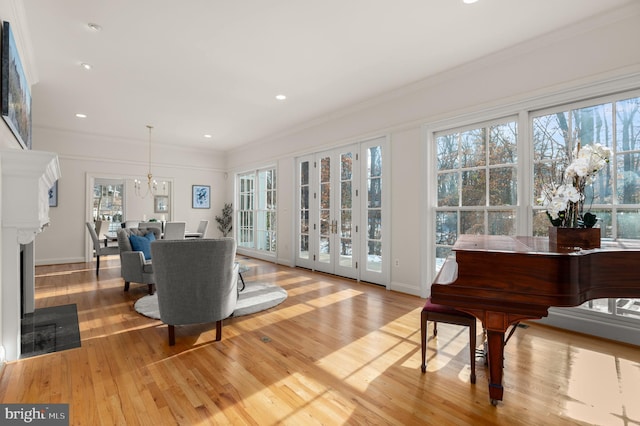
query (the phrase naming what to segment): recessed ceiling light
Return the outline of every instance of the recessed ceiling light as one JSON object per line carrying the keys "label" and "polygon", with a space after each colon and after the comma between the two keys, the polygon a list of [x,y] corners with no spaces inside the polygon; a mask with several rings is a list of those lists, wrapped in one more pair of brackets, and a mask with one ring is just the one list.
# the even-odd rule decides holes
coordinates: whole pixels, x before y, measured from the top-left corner
{"label": "recessed ceiling light", "polygon": [[210,134],[204,134],[203,136],[206,138],[212,138],[212,135]]}
{"label": "recessed ceiling light", "polygon": [[77,113],[74,115],[78,118],[87,118],[87,115],[82,113]]}
{"label": "recessed ceiling light", "polygon": [[92,66],[90,64],[86,63],[82,62],[84,63],[81,63],[81,65],[84,69],[89,70],[93,69],[92,68]]}
{"label": "recessed ceiling light", "polygon": [[472,4],[478,1],[479,0],[463,0],[463,3],[468,4]]}
{"label": "recessed ceiling light", "polygon": [[287,97],[286,96],[282,94],[277,94],[275,98],[278,100],[285,100]]}
{"label": "recessed ceiling light", "polygon": [[97,32],[101,30],[102,28],[101,26],[95,23],[89,23],[87,24],[90,29]]}

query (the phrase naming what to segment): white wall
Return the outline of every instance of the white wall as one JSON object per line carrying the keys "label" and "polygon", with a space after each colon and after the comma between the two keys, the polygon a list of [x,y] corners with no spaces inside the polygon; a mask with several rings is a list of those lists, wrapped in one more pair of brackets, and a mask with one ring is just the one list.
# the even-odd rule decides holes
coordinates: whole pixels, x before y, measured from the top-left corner
{"label": "white wall", "polygon": [[[128,193],[127,199],[137,204],[131,208],[135,215],[141,216],[140,212],[146,212],[148,219],[153,217],[160,219],[161,214],[153,212],[153,197],[148,197],[142,200],[132,195],[132,180],[138,178],[145,182],[148,165],[148,141],[143,130],[141,140],[121,140],[92,135],[65,132],[51,129],[33,128],[33,149],[58,153],[62,177],[58,181],[58,206],[50,209],[51,225],[36,238],[36,264],[83,262],[90,251],[91,247],[85,224],[90,214],[88,207],[87,175],[127,179]],[[187,229],[195,230],[200,220],[210,220],[207,236],[212,237],[218,236],[214,218],[219,214],[226,199],[225,165],[226,161],[223,153],[212,151],[208,152],[179,149],[174,146],[152,143],[152,173],[160,179],[166,178],[173,182],[173,193],[171,201],[172,220],[187,222]],[[191,209],[191,190],[194,185],[211,185],[211,209]],[[134,220],[142,217],[129,217]]]}
{"label": "white wall", "polygon": [[[564,91],[596,84],[627,77],[636,87],[640,87],[640,50],[636,47],[640,36],[640,2],[628,7],[481,59],[345,110],[337,112],[274,137],[245,146],[229,153],[227,166],[234,172],[276,161],[289,178],[278,180],[278,194],[295,194],[294,174],[289,170],[296,156],[388,133],[391,141],[391,193],[392,213],[391,232],[392,260],[398,259],[400,267],[391,267],[391,289],[424,295],[433,275],[432,269],[422,267],[431,254],[422,250],[421,231],[426,214],[422,209],[425,190],[432,182],[423,180],[422,159],[425,149],[421,125],[454,118],[462,122],[477,114],[491,115],[491,111],[503,110],[510,105],[545,95],[558,94],[560,100]],[[288,226],[287,238],[295,234],[293,208],[278,210],[279,235]],[[283,244],[279,244],[278,259],[293,259],[292,247],[285,251]],[[589,94],[595,96],[598,89]]]}

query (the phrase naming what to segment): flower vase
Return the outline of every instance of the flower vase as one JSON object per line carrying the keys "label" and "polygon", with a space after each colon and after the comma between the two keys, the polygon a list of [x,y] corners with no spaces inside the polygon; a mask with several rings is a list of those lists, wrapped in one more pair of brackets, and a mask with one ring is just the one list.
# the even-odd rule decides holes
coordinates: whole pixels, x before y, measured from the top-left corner
{"label": "flower vase", "polygon": [[577,248],[586,250],[601,247],[601,232],[600,228],[575,228],[559,227],[549,226],[549,243],[550,249],[569,249],[574,250]]}

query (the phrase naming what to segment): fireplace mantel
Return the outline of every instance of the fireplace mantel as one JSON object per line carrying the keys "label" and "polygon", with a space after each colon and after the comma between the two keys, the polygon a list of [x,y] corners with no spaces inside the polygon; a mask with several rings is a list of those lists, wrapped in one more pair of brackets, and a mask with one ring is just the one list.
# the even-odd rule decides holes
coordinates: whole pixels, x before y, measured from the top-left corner
{"label": "fireplace mantel", "polygon": [[0,152],[2,172],[2,227],[19,229],[20,244],[27,244],[34,240],[36,233],[41,232],[43,227],[49,224],[49,215],[48,192],[60,175],[57,155],[49,152],[26,150],[6,150]]}
{"label": "fireplace mantel", "polygon": [[[48,198],[49,190],[60,176],[60,171],[57,154],[39,151],[10,149],[0,151],[1,185],[1,230],[2,252],[1,313],[0,322],[2,343],[0,359],[9,361],[18,359],[20,355],[20,331],[22,310],[26,313],[32,312],[34,307],[35,279],[33,242],[37,234],[49,224],[49,203]],[[21,266],[20,257],[21,244],[23,248],[24,263],[28,268]],[[21,286],[24,287],[24,305],[21,296]],[[21,267],[24,273],[21,283]]]}

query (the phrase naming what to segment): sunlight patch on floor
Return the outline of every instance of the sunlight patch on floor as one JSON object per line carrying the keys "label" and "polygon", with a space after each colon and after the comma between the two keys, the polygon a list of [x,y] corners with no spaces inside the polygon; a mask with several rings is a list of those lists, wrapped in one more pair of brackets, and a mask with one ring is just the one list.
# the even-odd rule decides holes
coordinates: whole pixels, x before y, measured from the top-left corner
{"label": "sunlight patch on floor", "polygon": [[563,409],[563,414],[578,420],[597,424],[618,425],[626,425],[630,422],[640,424],[640,404],[638,404],[638,395],[640,395],[640,365],[613,357],[606,354],[581,349],[572,351],[570,361],[571,375],[567,388],[567,399]]}
{"label": "sunlight patch on floor", "polygon": [[[297,296],[317,291],[321,289],[325,289],[333,287],[333,284],[325,282],[313,282],[300,287],[296,287],[293,289],[287,289],[288,292],[290,292],[291,296]],[[280,286],[284,286],[279,280],[275,283]]]}
{"label": "sunlight patch on floor", "polygon": [[332,304],[340,302],[364,294],[363,292],[352,289],[347,289],[334,293],[333,293],[305,302],[308,304],[319,308],[328,306]]}

